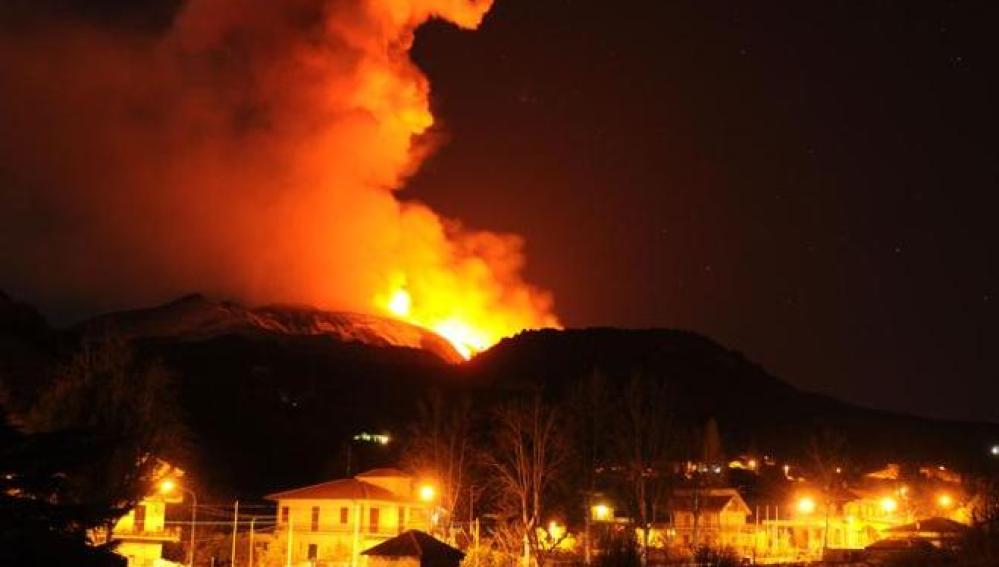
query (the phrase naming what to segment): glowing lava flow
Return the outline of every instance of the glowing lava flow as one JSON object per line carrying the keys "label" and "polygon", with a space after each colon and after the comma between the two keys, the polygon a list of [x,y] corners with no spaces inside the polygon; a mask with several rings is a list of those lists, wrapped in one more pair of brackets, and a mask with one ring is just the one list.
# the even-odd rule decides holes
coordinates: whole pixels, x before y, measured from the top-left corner
{"label": "glowing lava flow", "polygon": [[499,340],[502,336],[492,337],[487,333],[472,326],[456,316],[446,317],[438,319],[424,319],[414,315],[411,294],[406,290],[400,288],[390,295],[384,306],[393,316],[413,324],[430,329],[448,340],[459,354],[467,360],[476,353],[484,350]]}

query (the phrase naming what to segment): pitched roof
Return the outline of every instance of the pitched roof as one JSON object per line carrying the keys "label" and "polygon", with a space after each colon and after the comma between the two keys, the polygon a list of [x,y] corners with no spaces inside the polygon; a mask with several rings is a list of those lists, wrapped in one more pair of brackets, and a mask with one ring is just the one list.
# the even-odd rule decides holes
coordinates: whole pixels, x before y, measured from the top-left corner
{"label": "pitched roof", "polygon": [[[720,512],[732,499],[733,495],[703,495],[698,498],[698,507],[701,512]],[[694,500],[693,496],[685,496],[676,498],[672,501],[674,511],[694,511]]]}
{"label": "pitched roof", "polygon": [[897,533],[926,533],[949,534],[957,534],[962,533],[968,529],[965,525],[950,519],[942,517],[932,517],[924,520],[917,521],[913,523],[895,527],[889,529],[886,531]]}
{"label": "pitched roof", "polygon": [[[697,496],[697,507],[701,513],[717,513],[722,511],[729,503],[734,501],[735,509],[750,515],[751,510],[735,489],[708,489]],[[676,492],[671,500],[671,506],[674,511],[689,512],[695,511],[694,492],[685,490]]]}
{"label": "pitched roof", "polygon": [[422,560],[435,561],[448,560],[459,561],[466,555],[459,550],[421,531],[415,530],[408,530],[397,536],[383,542],[361,553],[362,555],[371,556],[396,557],[418,557]]}
{"label": "pitched roof", "polygon": [[335,480],[267,495],[265,498],[271,500],[316,499],[376,500],[383,501],[405,501],[405,499],[388,490],[370,483],[351,478]]}

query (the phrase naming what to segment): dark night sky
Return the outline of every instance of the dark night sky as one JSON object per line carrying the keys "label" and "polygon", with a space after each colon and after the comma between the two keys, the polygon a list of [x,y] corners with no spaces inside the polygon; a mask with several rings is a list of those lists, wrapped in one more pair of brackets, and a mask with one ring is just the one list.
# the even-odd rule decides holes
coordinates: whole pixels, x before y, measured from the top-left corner
{"label": "dark night sky", "polygon": [[[448,140],[402,192],[472,226],[521,233],[528,242],[528,279],[553,291],[558,312],[566,326],[680,327],[698,331],[744,353],[793,385],[873,406],[928,415],[999,422],[999,374],[995,221],[999,167],[995,80],[999,59],[995,1],[716,1],[498,0],[479,31],[466,33],[444,23],[425,26],[418,34],[413,56],[430,77],[437,119]],[[67,7],[125,27],[161,27],[178,5],[178,0],[49,0],[55,14]],[[33,11],[34,2],[19,0],[10,5]]]}
{"label": "dark night sky", "polygon": [[999,421],[999,357],[997,353],[996,187],[999,176],[995,75],[999,65],[999,35],[994,33],[995,11],[990,2],[642,2],[499,0],[479,32],[464,33],[442,25],[422,29],[414,56],[431,77],[436,114],[451,139],[412,182],[408,193],[474,225],[518,232],[527,236],[531,279],[555,291],[558,311],[567,325],[671,326],[697,330],[745,353],[794,385],[874,406],[946,417]]}

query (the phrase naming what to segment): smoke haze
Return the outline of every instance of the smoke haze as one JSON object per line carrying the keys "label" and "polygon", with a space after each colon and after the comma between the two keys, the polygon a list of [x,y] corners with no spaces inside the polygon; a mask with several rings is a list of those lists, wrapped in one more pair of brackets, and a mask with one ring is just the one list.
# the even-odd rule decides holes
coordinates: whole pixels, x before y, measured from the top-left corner
{"label": "smoke haze", "polygon": [[408,54],[416,26],[435,16],[467,29],[477,27],[491,0],[189,0],[159,22],[126,25],[58,9],[0,9],[4,32],[0,39],[0,117],[5,135],[0,141],[0,286],[32,292],[34,302],[112,307],[146,303],[197,290],[252,302],[302,302],[333,309],[382,312],[400,289],[407,293],[406,318],[429,327],[460,324],[477,328],[472,344],[489,343],[523,328],[557,325],[548,294],[522,281],[522,242],[517,236],[467,230],[418,203],[401,201],[396,192],[430,149],[429,85]]}

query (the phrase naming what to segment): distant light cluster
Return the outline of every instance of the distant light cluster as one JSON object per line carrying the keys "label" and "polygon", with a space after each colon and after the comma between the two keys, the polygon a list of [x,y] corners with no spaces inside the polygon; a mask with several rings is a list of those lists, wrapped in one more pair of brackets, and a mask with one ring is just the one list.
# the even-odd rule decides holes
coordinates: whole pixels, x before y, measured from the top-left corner
{"label": "distant light cluster", "polygon": [[375,443],[381,445],[386,445],[392,440],[388,434],[374,434],[365,432],[361,432],[353,436],[354,441],[371,443]]}

